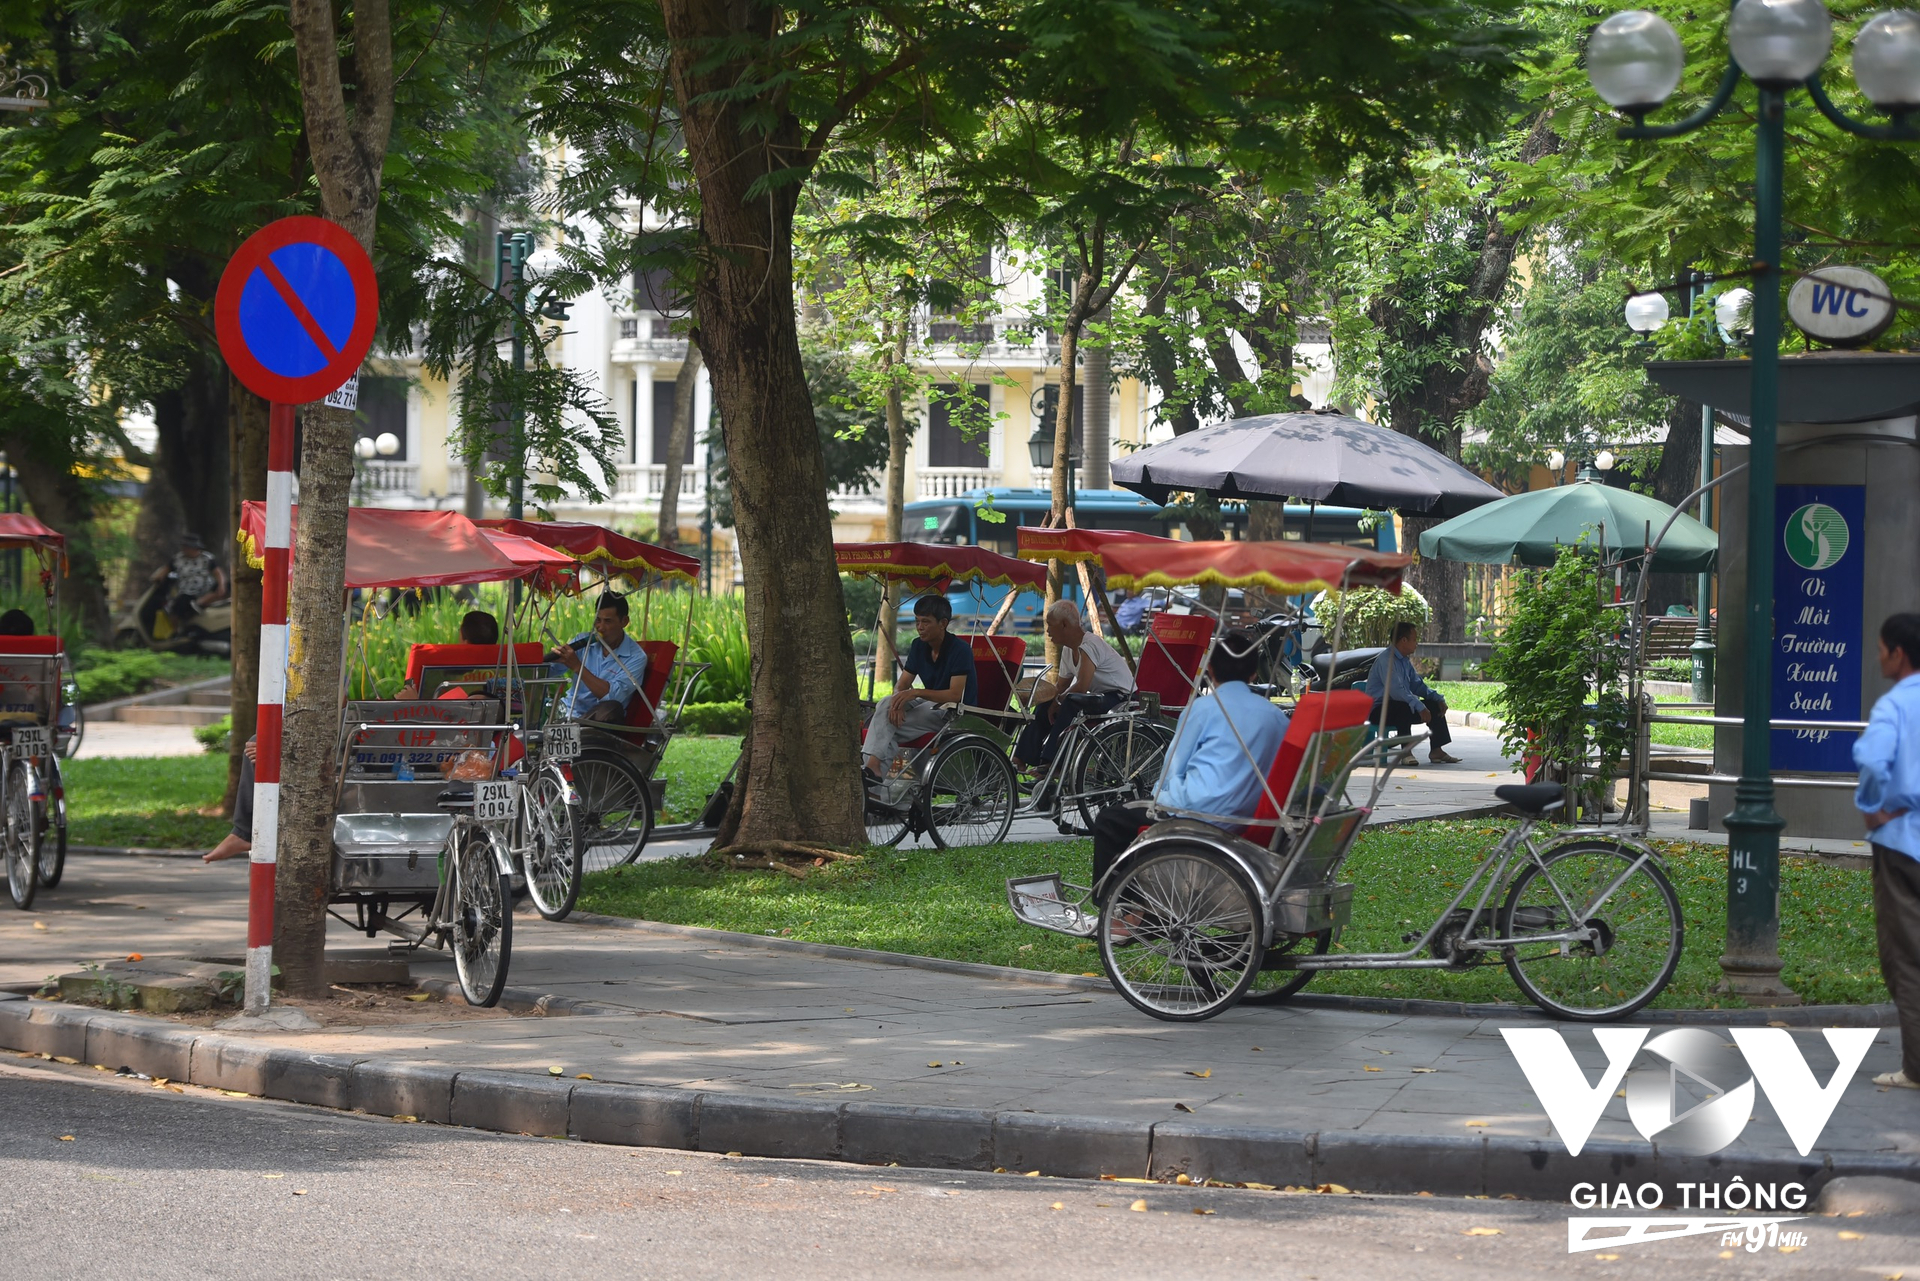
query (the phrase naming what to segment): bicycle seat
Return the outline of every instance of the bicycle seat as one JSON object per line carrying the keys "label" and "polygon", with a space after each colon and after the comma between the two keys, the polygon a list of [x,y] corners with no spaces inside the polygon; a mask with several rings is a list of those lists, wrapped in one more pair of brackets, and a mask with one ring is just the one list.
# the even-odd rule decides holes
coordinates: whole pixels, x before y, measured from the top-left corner
{"label": "bicycle seat", "polygon": [[1102,709],[1103,695],[1094,693],[1075,693],[1066,695],[1061,700],[1065,708],[1080,715],[1090,715],[1099,713]]}
{"label": "bicycle seat", "polygon": [[1510,784],[1496,787],[1495,796],[1530,816],[1538,816],[1562,806],[1566,801],[1564,785],[1556,784]]}
{"label": "bicycle seat", "polygon": [[471,807],[474,802],[474,785],[470,782],[455,782],[440,790],[436,798],[436,805],[442,808],[458,808]]}

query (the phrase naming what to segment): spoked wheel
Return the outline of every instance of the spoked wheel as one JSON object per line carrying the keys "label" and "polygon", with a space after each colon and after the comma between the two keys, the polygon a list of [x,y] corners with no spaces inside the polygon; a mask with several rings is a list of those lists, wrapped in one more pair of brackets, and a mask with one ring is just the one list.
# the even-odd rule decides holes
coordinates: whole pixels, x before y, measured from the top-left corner
{"label": "spoked wheel", "polygon": [[1099,921],[1100,952],[1109,977],[1130,1003],[1154,1017],[1171,1021],[1199,1021],[1225,1010],[1243,997],[1259,974],[1264,951],[1261,941],[1263,907],[1259,894],[1238,866],[1218,853],[1198,846],[1149,852],[1124,869],[1111,890]]}
{"label": "spoked wheel", "polygon": [[1318,971],[1273,968],[1273,962],[1278,955],[1324,955],[1331,947],[1334,932],[1330,929],[1310,935],[1277,934],[1265,953],[1263,967],[1255,977],[1243,999],[1250,1004],[1278,1003],[1287,999],[1301,990],[1312,980]]}
{"label": "spoked wheel", "polygon": [[567,782],[552,766],[537,771],[530,779],[514,824],[514,841],[521,858],[528,891],[539,913],[547,920],[563,920],[574,908],[580,887],[585,850],[578,806],[569,802]]}
{"label": "spoked wheel", "polygon": [[[79,750],[85,735],[85,718],[84,709],[76,700],[69,704],[72,715],[71,733],[65,737],[58,749],[58,754],[65,759],[73,759]],[[60,742],[60,737],[56,736],[56,743]]]}
{"label": "spoked wheel", "polygon": [[487,1008],[497,1003],[504,987],[510,959],[512,923],[512,876],[500,872],[491,836],[482,827],[462,823],[456,830],[453,860],[450,940],[458,979],[468,1004]]}
{"label": "spoked wheel", "polygon": [[931,837],[940,848],[992,844],[1002,841],[1010,827],[1018,796],[1016,780],[1009,762],[995,745],[982,738],[962,738],[942,748],[932,765],[922,803]]}
{"label": "spoked wheel", "polygon": [[585,874],[631,863],[641,852],[654,821],[650,793],[643,776],[631,763],[612,753],[588,752],[573,762],[573,780],[577,798],[583,850],[582,867]]}
{"label": "spoked wheel", "polygon": [[1608,840],[1581,840],[1547,851],[1540,865],[1529,865],[1517,875],[1501,909],[1497,928],[1506,939],[1560,932],[1582,922],[1594,932],[1591,940],[1523,942],[1504,949],[1505,962],[1515,983],[1529,999],[1548,1012],[1572,1020],[1597,1022],[1628,1017],[1658,996],[1672,977],[1683,948],[1683,920],[1675,891],[1660,865],[1631,846]]}
{"label": "spoked wheel", "polygon": [[3,837],[9,890],[14,905],[21,910],[30,909],[38,888],[39,835],[36,808],[32,798],[30,771],[25,761],[15,761],[9,769],[5,781]]}
{"label": "spoked wheel", "polygon": [[1158,783],[1172,735],[1163,724],[1141,717],[1122,717],[1104,724],[1091,733],[1075,764],[1069,784],[1084,828],[1090,831],[1099,810],[1113,803],[1149,798]]}
{"label": "spoked wheel", "polygon": [[63,876],[68,836],[63,788],[57,761],[49,757],[49,776],[44,782],[48,800],[42,803],[40,811],[40,845],[38,859],[38,877],[41,887],[51,889],[57,887]]}
{"label": "spoked wheel", "polygon": [[897,846],[910,829],[910,806],[894,808],[882,804],[876,796],[874,787],[869,784],[866,788],[865,811],[866,841],[871,845],[884,848]]}

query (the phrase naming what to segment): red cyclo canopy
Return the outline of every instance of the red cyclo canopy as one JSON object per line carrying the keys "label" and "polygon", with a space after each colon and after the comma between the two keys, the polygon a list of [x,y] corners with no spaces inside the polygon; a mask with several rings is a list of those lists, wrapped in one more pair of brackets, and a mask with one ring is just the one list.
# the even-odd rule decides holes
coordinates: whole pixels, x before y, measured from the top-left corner
{"label": "red cyclo canopy", "polygon": [[527,538],[563,552],[581,564],[624,570],[643,569],[696,584],[701,566],[696,558],[632,538],[589,522],[565,521],[537,521],[489,518],[474,522],[484,529],[497,530]]}
{"label": "red cyclo canopy", "polygon": [[[542,565],[524,551],[519,559],[502,550],[464,515],[454,512],[349,508],[347,527],[346,588],[450,586],[524,578],[538,573]],[[265,520],[264,503],[248,499],[242,506],[241,530],[237,536],[251,565],[261,567]],[[297,529],[298,505],[293,510],[293,528]]]}
{"label": "red cyclo canopy", "polygon": [[1085,561],[1103,564],[1103,550],[1117,542],[1163,544],[1179,541],[1136,531],[1021,526],[1016,531],[1018,557],[1023,560],[1074,563]]}
{"label": "red cyclo canopy", "polygon": [[876,542],[872,543],[835,543],[834,548],[840,574],[866,575],[901,582],[917,590],[953,581],[987,583],[1037,591],[1044,590],[1046,574],[1042,567],[973,546],[903,542],[895,543]]}
{"label": "red cyclo canopy", "polygon": [[0,513],[0,549],[30,548],[44,556],[49,553],[61,558],[65,556],[65,536],[26,513]]}
{"label": "red cyclo canopy", "polygon": [[1410,555],[1343,546],[1295,542],[1164,541],[1149,544],[1128,542],[1109,544],[1103,551],[1109,585],[1135,590],[1147,587],[1198,584],[1256,588],[1283,596],[1321,590],[1371,586],[1399,592]]}

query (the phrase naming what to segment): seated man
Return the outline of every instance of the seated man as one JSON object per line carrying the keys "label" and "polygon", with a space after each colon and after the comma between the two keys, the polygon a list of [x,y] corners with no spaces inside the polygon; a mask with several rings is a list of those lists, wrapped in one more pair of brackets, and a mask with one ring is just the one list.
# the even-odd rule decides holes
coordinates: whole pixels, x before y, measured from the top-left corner
{"label": "seated man", "polygon": [[244,758],[235,798],[233,820],[229,831],[212,850],[202,856],[203,863],[226,860],[250,853],[253,819],[257,738],[249,738],[244,746]]}
{"label": "seated man", "polygon": [[[464,615],[458,628],[460,642],[469,645],[497,645],[499,641],[499,626],[496,617],[489,612],[474,610]],[[419,699],[423,696],[415,684],[409,682],[402,685],[395,697],[405,701]],[[474,680],[491,680],[497,673],[490,668],[467,673],[467,678]],[[443,698],[468,698],[468,691],[456,686],[438,695]]]}
{"label": "seated man", "polygon": [[207,550],[199,534],[188,532],[181,536],[180,549],[170,561],[153,572],[153,581],[161,581],[172,574],[175,593],[165,606],[168,613],[183,626],[202,609],[226,599],[228,592],[227,576],[215,556]]}
{"label": "seated man", "polygon": [[1062,598],[1048,608],[1045,619],[1046,635],[1059,649],[1056,680],[1064,678],[1063,685],[1042,681],[1035,686],[1033,716],[1019,736],[1011,762],[1016,770],[1040,767],[1052,759],[1057,741],[1073,719],[1062,700],[1070,694],[1094,695],[1098,711],[1108,711],[1134,689],[1134,676],[1119,653],[1103,639],[1084,628],[1078,606]]}
{"label": "seated man", "polygon": [[[1247,682],[1259,669],[1259,642],[1251,633],[1236,630],[1223,637],[1215,647],[1208,669],[1213,687],[1209,694],[1193,700],[1182,713],[1154,801],[1129,801],[1106,806],[1096,818],[1093,830],[1093,874],[1095,886],[1151,820],[1153,807],[1229,818],[1254,816],[1267,773],[1287,732],[1289,717],[1274,703],[1251,690]],[[1245,824],[1215,823],[1231,831]]]}
{"label": "seated man", "polygon": [[[1435,765],[1458,763],[1459,759],[1443,750],[1452,738],[1445,719],[1447,706],[1443,698],[1428,686],[1410,661],[1418,645],[1418,625],[1405,621],[1395,624],[1392,644],[1375,659],[1364,689],[1374,702],[1370,720],[1379,723],[1384,699],[1387,730],[1395,734],[1409,734],[1416,720],[1428,724],[1431,762]],[[1397,763],[1415,763],[1410,750]]]}
{"label": "seated man", "polygon": [[626,596],[607,591],[598,601],[592,631],[558,647],[547,658],[577,678],[562,703],[563,715],[575,720],[617,724],[624,721],[630,700],[638,694],[645,676],[647,657],[637,642],[626,634],[630,613]]}
{"label": "seated man", "polygon": [[[937,730],[946,718],[941,708],[951,704],[972,703],[977,699],[976,669],[970,642],[948,634],[953,608],[944,595],[928,594],[917,599],[914,609],[917,638],[910,646],[902,666],[909,680],[874,708],[863,745],[865,771],[871,781],[879,781],[892,764],[901,744]],[[913,688],[911,682],[916,677],[923,687]]]}

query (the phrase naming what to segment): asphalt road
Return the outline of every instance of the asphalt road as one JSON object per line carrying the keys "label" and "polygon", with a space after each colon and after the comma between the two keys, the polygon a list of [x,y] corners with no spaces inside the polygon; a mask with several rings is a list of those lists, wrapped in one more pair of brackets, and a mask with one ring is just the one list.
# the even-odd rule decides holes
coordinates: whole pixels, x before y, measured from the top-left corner
{"label": "asphalt road", "polygon": [[1722,1268],[1727,1276],[1920,1276],[1920,1226],[1901,1219],[1805,1219],[1813,1240],[1800,1252],[1721,1255],[1717,1237],[1655,1243],[1615,1257],[1566,1254],[1566,1206],[1541,1203],[1315,1195],[1154,1186],[748,1159],[490,1135],[188,1090],[182,1093],[81,1068],[10,1059],[0,1063],[0,1243],[9,1276],[38,1278],[363,1277],[466,1274],[493,1277],[884,1277],[917,1276],[1076,1277],[1281,1275],[1300,1281],[1346,1278],[1633,1275],[1689,1277]]}

